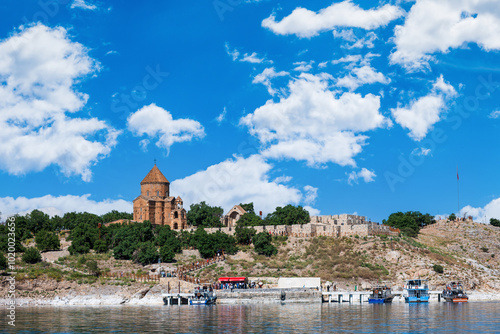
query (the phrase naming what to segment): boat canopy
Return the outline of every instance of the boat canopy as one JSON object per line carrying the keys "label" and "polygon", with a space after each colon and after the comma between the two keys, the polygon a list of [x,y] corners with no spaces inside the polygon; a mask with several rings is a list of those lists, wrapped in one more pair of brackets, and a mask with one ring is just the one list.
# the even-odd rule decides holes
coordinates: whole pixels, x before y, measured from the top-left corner
{"label": "boat canopy", "polygon": [[220,283],[247,283],[247,278],[245,277],[221,277],[218,279]]}

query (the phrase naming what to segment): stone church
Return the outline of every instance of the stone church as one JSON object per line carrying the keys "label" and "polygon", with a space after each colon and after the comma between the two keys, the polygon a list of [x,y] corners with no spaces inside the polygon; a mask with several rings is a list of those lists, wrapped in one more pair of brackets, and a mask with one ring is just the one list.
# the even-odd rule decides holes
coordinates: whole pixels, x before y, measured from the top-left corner
{"label": "stone church", "polygon": [[177,198],[170,196],[169,189],[169,182],[155,164],[151,170],[141,182],[141,195],[133,200],[133,221],[142,222],[148,219],[152,224],[161,225],[168,225],[174,230],[187,228],[187,224],[186,211],[183,207],[183,200],[178,196]]}

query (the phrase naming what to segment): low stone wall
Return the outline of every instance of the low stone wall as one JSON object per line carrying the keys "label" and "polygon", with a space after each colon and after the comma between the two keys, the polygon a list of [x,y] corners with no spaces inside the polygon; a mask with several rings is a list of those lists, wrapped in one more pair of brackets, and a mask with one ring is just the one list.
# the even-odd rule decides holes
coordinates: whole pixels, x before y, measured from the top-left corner
{"label": "low stone wall", "polygon": [[231,292],[230,290],[216,290],[217,300],[217,304],[256,304],[279,303],[322,303],[322,292],[316,289],[244,289],[238,290],[236,289]]}
{"label": "low stone wall", "polygon": [[[275,236],[304,237],[315,237],[319,236],[338,237],[344,237],[357,235],[361,237],[365,236],[382,234],[391,235],[397,235],[397,232],[391,231],[389,227],[384,225],[380,225],[372,222],[367,222],[363,224],[334,225],[319,223],[311,223],[300,225],[278,225],[256,226],[252,227],[257,233],[266,232]],[[220,231],[229,235],[235,235],[235,229],[228,227],[222,227],[220,228],[207,228],[205,229],[207,233],[213,233]]]}

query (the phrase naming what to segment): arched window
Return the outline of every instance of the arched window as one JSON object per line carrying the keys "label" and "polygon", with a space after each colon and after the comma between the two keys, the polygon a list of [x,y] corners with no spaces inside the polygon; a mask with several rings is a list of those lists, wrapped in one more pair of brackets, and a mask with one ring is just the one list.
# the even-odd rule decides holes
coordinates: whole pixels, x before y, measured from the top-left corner
{"label": "arched window", "polygon": [[149,191],[147,191],[147,196],[149,196]]}
{"label": "arched window", "polygon": [[178,218],[178,212],[175,212],[174,215],[174,219],[177,218]]}
{"label": "arched window", "polygon": [[157,196],[159,197],[160,196],[160,192],[158,190],[157,192]]}
{"label": "arched window", "polygon": [[174,223],[174,228],[175,230],[178,229],[178,224],[176,223]]}

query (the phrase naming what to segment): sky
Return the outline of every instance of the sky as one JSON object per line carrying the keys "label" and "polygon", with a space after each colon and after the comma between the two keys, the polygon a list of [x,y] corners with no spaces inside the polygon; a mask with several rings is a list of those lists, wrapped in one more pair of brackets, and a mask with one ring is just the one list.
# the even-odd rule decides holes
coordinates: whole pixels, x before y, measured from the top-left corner
{"label": "sky", "polygon": [[208,0],[200,1],[2,0],[0,10],[0,221],[13,214],[39,209],[51,215],[87,211],[101,215],[112,210],[132,212],[132,202],[140,193],[140,182],[155,163],[171,183],[171,195],[183,197],[185,207],[203,201],[228,210],[235,204],[253,202],[257,211],[272,212],[275,207],[290,204],[304,206],[312,215],[359,214],[379,223],[395,211],[418,211],[435,215],[471,215],[478,221],[487,223],[491,217],[500,218],[499,138],[500,120],[500,8],[494,0],[351,0],[338,1]]}

